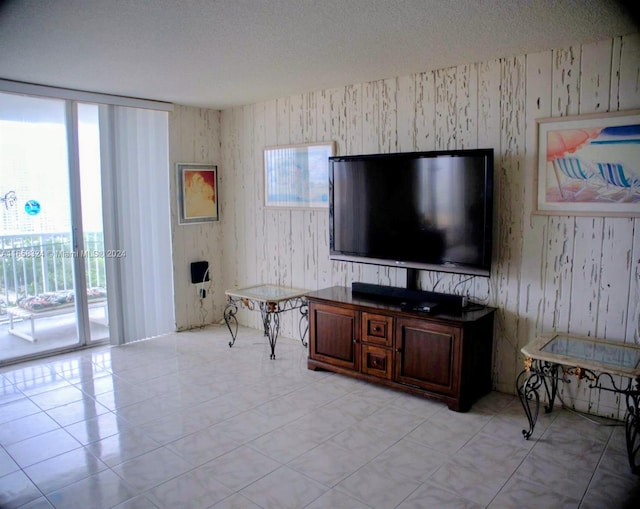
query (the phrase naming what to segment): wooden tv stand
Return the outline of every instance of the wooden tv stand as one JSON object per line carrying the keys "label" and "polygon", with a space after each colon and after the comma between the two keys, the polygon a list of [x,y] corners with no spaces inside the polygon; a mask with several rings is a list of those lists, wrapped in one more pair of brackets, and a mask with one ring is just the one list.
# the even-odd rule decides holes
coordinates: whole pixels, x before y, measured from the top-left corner
{"label": "wooden tv stand", "polygon": [[310,325],[308,368],[313,370],[324,369],[445,402],[451,410],[464,412],[469,410],[473,402],[491,390],[491,379],[494,308],[480,306],[458,312],[430,314],[403,310],[400,305],[371,300],[358,294],[353,296],[350,288],[337,286],[308,293]]}

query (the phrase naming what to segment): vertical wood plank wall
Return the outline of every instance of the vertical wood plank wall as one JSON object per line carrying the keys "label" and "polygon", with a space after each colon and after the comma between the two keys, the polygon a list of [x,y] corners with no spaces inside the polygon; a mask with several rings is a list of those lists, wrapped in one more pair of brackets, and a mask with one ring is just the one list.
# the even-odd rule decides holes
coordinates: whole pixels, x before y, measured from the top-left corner
{"label": "vertical wood plank wall", "polygon": [[[178,217],[176,163],[197,163],[218,165],[218,182],[220,187],[224,174],[223,165],[227,173],[234,170],[230,164],[224,165],[221,156],[221,112],[212,110],[180,106],[175,106],[169,117],[169,143],[171,207],[174,293],[176,329],[183,330],[211,323],[220,319],[224,306],[224,285],[220,276],[223,271],[223,253],[220,248],[222,235],[222,221],[198,224],[178,225]],[[209,262],[212,279],[208,297],[200,302],[197,285],[191,284],[190,263],[203,260]],[[224,194],[220,191],[219,198],[225,198]],[[168,274],[160,276],[172,277]]]}
{"label": "vertical wood plank wall", "polygon": [[[435,272],[420,272],[420,286],[424,289],[468,295],[472,300],[497,307],[493,377],[495,389],[511,393],[522,364],[520,348],[541,332],[556,330],[639,343],[640,273],[640,222],[636,219],[532,215],[536,144],[536,118],[640,108],[640,34],[593,43],[312,92],[226,110],[221,113],[221,229],[211,227],[174,240],[176,259],[201,253],[217,260],[214,318],[221,319],[224,288],[263,282],[306,287],[313,289],[359,281],[404,286],[405,270],[328,260],[328,213],[323,211],[265,210],[262,155],[263,146],[335,140],[338,155],[403,151],[475,148],[495,148],[494,256],[491,278],[474,278]],[[567,402],[602,415],[618,415],[618,401],[606,395],[594,396],[576,383]],[[179,309],[184,324],[198,324],[193,309]],[[259,328],[257,313],[241,313],[241,323]],[[297,326],[292,319],[283,323],[283,335],[296,336]],[[184,140],[181,155],[188,156],[192,143]]]}

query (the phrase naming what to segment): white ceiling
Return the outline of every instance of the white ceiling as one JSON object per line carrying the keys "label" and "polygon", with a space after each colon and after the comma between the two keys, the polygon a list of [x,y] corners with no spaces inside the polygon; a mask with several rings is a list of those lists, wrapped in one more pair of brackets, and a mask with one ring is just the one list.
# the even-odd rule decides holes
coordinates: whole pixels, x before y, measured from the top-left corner
{"label": "white ceiling", "polygon": [[451,66],[528,53],[637,32],[637,26],[615,0],[7,0],[0,0],[0,78],[220,109],[325,88],[380,79]]}

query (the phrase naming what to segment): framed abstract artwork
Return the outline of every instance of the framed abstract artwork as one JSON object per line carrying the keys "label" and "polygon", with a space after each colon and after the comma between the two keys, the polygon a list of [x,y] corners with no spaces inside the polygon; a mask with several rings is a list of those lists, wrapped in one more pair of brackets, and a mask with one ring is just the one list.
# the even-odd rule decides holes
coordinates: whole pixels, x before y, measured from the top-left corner
{"label": "framed abstract artwork", "polygon": [[178,198],[179,224],[189,224],[215,221],[219,220],[218,204],[217,165],[177,163],[176,167]]}
{"label": "framed abstract artwork", "polygon": [[330,142],[272,147],[265,147],[264,153],[265,206],[279,208],[328,208],[328,158],[335,154],[335,142]]}
{"label": "framed abstract artwork", "polygon": [[552,215],[614,216],[631,217],[640,216],[640,110],[539,119],[537,123],[538,145],[534,213]]}

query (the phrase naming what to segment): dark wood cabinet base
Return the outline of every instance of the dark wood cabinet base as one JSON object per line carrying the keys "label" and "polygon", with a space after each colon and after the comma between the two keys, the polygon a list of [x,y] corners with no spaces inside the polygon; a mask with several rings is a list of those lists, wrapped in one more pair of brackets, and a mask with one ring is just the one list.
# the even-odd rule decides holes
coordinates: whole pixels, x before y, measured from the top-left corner
{"label": "dark wood cabinet base", "polygon": [[464,412],[470,409],[474,401],[491,390],[491,376],[494,308],[481,306],[457,312],[430,314],[404,311],[400,306],[373,301],[353,296],[349,288],[333,287],[308,294],[310,333],[308,368],[312,370],[326,370],[444,402],[452,410]]}
{"label": "dark wood cabinet base", "polygon": [[[400,384],[390,380],[382,379],[378,377],[355,372],[333,366],[329,364],[310,360],[307,361],[308,369],[315,371],[328,371],[348,376],[366,381],[374,384],[381,385],[397,390],[434,400],[441,401],[447,405],[450,410],[461,412],[467,412],[471,407],[473,402],[464,402],[455,398],[449,397],[438,393],[426,391],[418,387],[414,387],[404,384]],[[490,391],[477,395],[479,397]]]}

